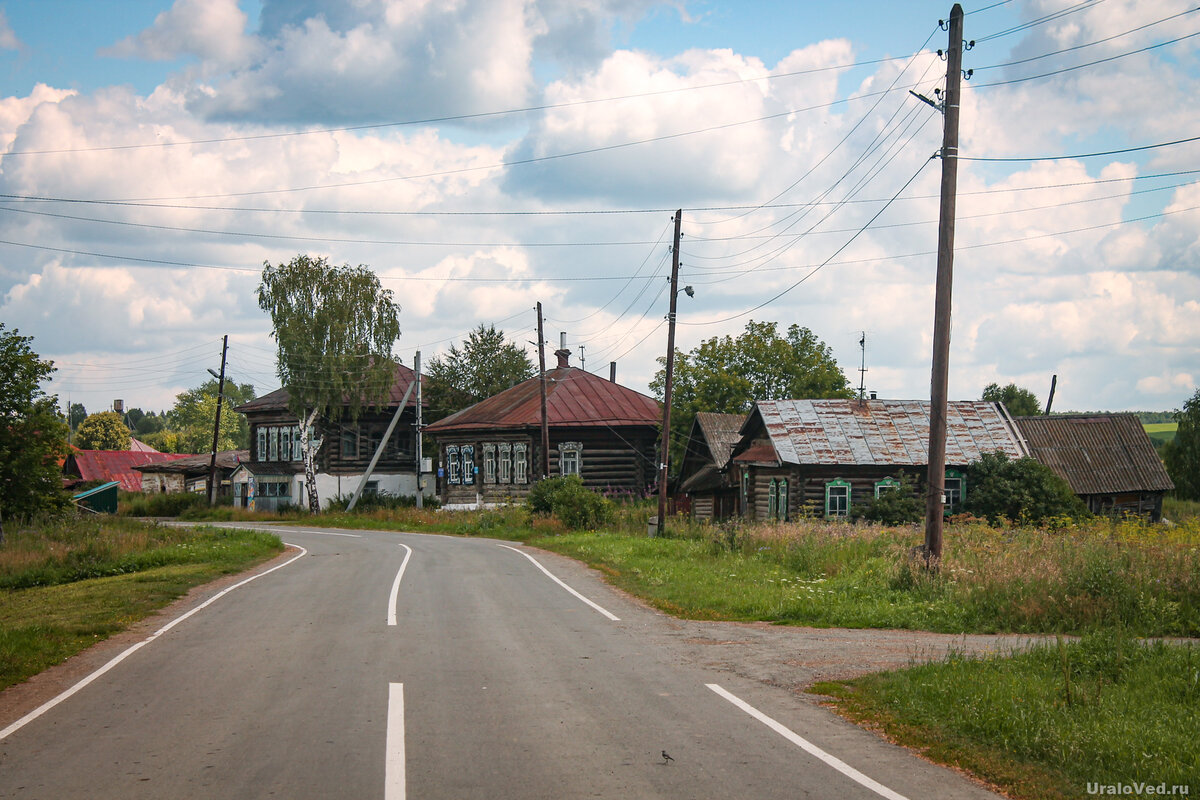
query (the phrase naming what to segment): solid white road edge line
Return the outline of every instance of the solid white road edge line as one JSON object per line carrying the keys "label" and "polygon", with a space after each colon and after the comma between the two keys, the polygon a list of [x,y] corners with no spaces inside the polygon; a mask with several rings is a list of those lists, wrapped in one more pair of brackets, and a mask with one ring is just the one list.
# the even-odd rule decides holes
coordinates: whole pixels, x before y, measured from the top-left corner
{"label": "solid white road edge line", "polygon": [[599,605],[578,592],[554,575],[535,559],[527,553],[516,548],[506,545],[498,545],[518,553],[524,556],[532,562],[536,567],[570,593],[612,621],[619,621],[619,618],[608,611]]}
{"label": "solid white road edge line", "polygon": [[890,800],[907,800],[909,799],[872,779],[798,735],[782,724],[768,716],[716,684],[705,684],[708,688],[734,705],[810,754],[865,787]]}
{"label": "solid white road edge line", "polygon": [[404,544],[398,544],[407,551],[391,588],[388,603],[387,625],[392,626],[397,626],[397,613],[396,608],[399,588],[412,552],[412,548]]}
{"label": "solid white road edge line", "polygon": [[225,595],[257,579],[287,566],[306,555],[308,551],[302,547],[285,543],[300,550],[298,554],[285,562],[241,581],[219,592],[201,604],[163,626],[141,641],[126,649],[97,670],[84,678],[74,685],[0,731],[0,741],[75,694],[119,664],[129,656],[185,620],[196,614]]}
{"label": "solid white road edge line", "polygon": [[385,800],[404,800],[406,796],[406,784],[404,708],[403,683],[390,683],[389,688],[389,697],[386,742],[385,769]]}

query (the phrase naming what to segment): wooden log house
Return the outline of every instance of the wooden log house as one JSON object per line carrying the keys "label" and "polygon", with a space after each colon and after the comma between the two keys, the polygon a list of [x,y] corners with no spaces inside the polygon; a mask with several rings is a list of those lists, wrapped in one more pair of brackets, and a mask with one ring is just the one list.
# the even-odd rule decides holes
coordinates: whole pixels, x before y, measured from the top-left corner
{"label": "wooden log house", "polygon": [[[546,372],[550,476],[578,474],[589,488],[610,494],[644,495],[656,481],[656,447],[662,411],[656,400],[569,364],[569,350],[556,351],[557,367]],[[525,497],[533,483],[542,478],[540,379],[535,377],[425,427],[426,432],[435,439],[438,457],[438,494],[444,506],[457,507],[501,503]]]}

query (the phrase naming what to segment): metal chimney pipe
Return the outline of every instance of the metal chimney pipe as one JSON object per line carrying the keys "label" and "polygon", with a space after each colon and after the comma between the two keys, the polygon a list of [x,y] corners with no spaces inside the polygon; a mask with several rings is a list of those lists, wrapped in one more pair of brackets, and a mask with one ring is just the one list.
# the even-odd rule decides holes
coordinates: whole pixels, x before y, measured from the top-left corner
{"label": "metal chimney pipe", "polygon": [[616,384],[616,371],[617,361],[610,361],[610,382]]}

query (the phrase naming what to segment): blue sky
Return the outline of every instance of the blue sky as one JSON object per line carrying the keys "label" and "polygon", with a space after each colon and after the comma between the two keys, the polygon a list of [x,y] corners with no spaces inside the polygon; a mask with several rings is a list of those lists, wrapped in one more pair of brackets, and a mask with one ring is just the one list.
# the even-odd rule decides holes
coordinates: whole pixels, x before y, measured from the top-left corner
{"label": "blue sky", "polygon": [[[535,302],[598,373],[615,359],[622,382],[646,392],[665,342],[664,266],[671,209],[684,207],[683,279],[696,287],[695,299],[681,298],[679,346],[686,351],[711,336],[736,335],[750,318],[808,327],[826,342],[856,384],[861,331],[867,331],[868,387],[892,398],[927,398],[941,118],[907,93],[939,87],[949,4],[924,2],[655,2],[651,0],[463,0],[455,4],[376,0],[353,4],[308,0],[137,0],[109,3],[0,2],[0,194],[13,196],[0,204],[0,321],[19,328],[60,365],[50,389],[96,410],[120,396],[129,407],[168,408],[175,394],[202,382],[226,332],[237,377],[267,391],[275,386],[268,321],[252,300],[258,268],[302,252],[373,266],[401,304],[404,334],[395,351],[408,364],[418,348],[426,361],[480,323],[495,323],[520,343],[530,339]],[[1163,143],[1200,136],[1196,54],[1200,14],[1180,0],[1018,0],[966,4],[965,37],[980,40],[963,64],[978,71],[964,89],[962,153],[961,165],[951,397],[974,399],[988,382],[1017,382],[1042,396],[1056,373],[1058,409],[1167,409],[1180,406],[1200,382],[1200,145]],[[397,127],[359,126],[529,108],[539,110]],[[1134,148],[1107,156],[1063,156]]]}

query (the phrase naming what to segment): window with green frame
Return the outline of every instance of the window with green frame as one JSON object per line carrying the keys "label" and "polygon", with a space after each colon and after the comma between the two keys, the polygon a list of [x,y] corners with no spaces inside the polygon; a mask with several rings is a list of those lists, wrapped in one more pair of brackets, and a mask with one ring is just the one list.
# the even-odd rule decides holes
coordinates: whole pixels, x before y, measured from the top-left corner
{"label": "window with green frame", "polygon": [[840,479],[836,479],[827,483],[825,489],[825,517],[830,518],[848,518],[851,499],[851,484],[847,481]]}
{"label": "window with green frame", "polygon": [[900,481],[891,477],[888,477],[876,482],[874,488],[874,492],[876,499],[885,492],[897,489],[901,486]]}
{"label": "window with green frame", "polygon": [[774,520],[778,518],[778,498],[777,481],[773,477],[768,483],[768,496],[767,519]]}
{"label": "window with green frame", "polygon": [[947,469],[945,473],[944,490],[946,501],[945,506],[947,510],[954,509],[959,509],[966,498],[966,473],[956,469]]}
{"label": "window with green frame", "polygon": [[788,481],[785,477],[778,480],[777,495],[777,512],[775,518],[781,521],[787,521],[788,517]]}

